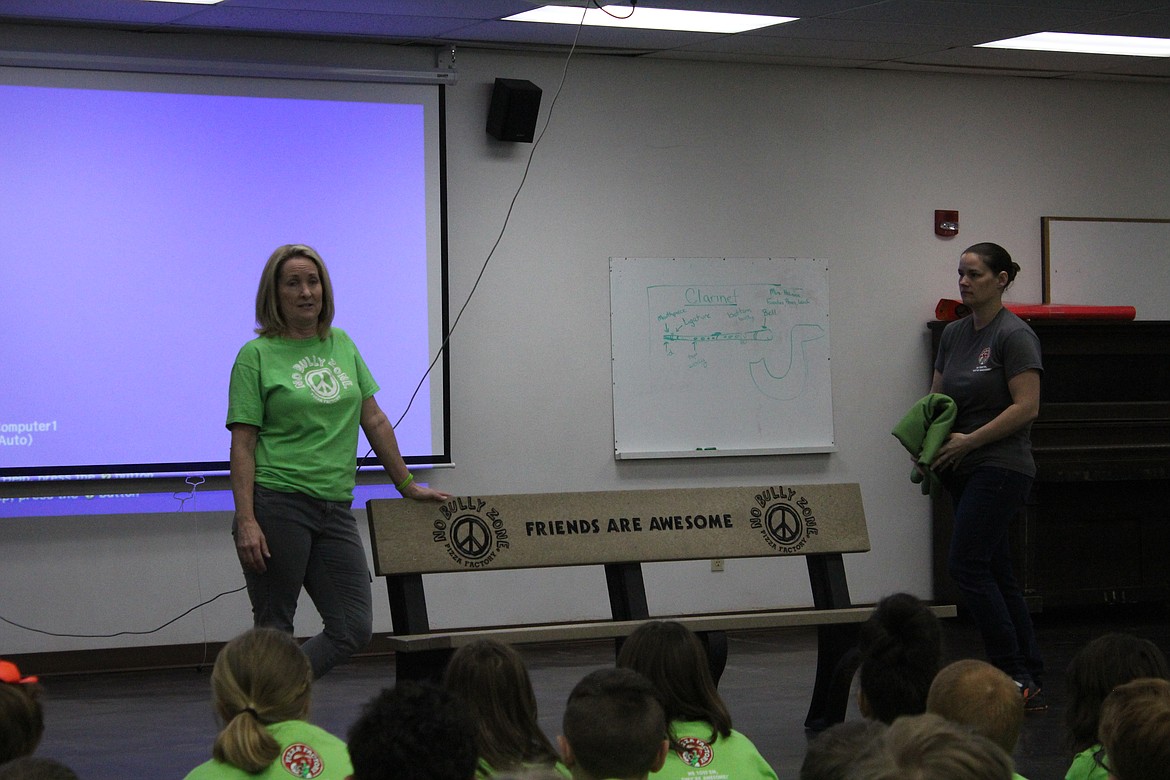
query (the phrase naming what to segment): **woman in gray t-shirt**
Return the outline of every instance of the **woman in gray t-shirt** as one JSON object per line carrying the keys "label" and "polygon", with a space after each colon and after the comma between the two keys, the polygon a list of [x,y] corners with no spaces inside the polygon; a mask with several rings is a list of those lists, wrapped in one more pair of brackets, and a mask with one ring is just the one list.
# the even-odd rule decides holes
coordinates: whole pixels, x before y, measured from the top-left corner
{"label": "woman in gray t-shirt", "polygon": [[989,660],[1018,682],[1028,710],[1044,709],[1040,694],[1043,665],[1027,605],[1012,569],[1008,526],[1023,506],[1036,471],[1029,438],[1032,420],[1038,415],[1042,366],[1039,339],[1025,322],[1004,307],[1001,298],[1020,268],[1000,245],[982,242],[963,251],[958,267],[961,300],[972,310],[970,316],[951,323],[943,331],[935,364],[931,391],[951,396],[959,406],[955,425],[931,465],[950,494],[954,505],[954,528],[948,559],[948,569],[983,637]]}

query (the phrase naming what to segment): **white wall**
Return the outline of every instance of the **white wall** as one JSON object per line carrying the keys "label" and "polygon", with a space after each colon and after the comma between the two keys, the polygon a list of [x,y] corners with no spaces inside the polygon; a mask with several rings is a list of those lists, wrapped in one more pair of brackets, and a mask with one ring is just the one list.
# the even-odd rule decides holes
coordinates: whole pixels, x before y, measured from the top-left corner
{"label": "white wall", "polygon": [[[1170,112],[1170,90],[1154,85],[581,57],[575,57],[505,235],[451,342],[453,469],[432,472],[431,484],[456,493],[474,494],[826,482],[860,482],[874,550],[846,559],[853,598],[870,601],[895,590],[931,593],[929,505],[908,479],[909,461],[888,431],[929,383],[927,322],[939,297],[954,297],[957,256],[970,243],[989,239],[1006,245],[1023,268],[1011,299],[1040,301],[1040,216],[1170,217],[1170,151],[1163,120]],[[828,260],[837,454],[615,463],[612,453],[608,258],[612,256],[805,256]],[[228,535],[230,512],[0,520],[0,616],[55,632],[97,634],[153,628],[214,594],[242,584]],[[448,89],[448,182],[452,313],[462,304],[498,232],[532,146],[494,142],[483,130],[494,77],[528,78],[543,87],[542,123],[562,74],[563,57],[460,50],[458,84]],[[601,569],[586,568],[563,574],[488,573],[428,578],[433,625],[457,625],[606,615],[608,606]],[[725,573],[710,573],[705,562],[646,566],[651,610],[660,613],[812,602],[803,559],[788,561],[729,561]],[[243,593],[228,596],[153,635],[87,639],[49,637],[0,623],[0,650],[7,653],[182,643],[227,639],[249,625]],[[321,61],[342,56],[390,65],[394,55],[379,47],[322,45],[304,56]],[[932,234],[933,210],[959,209],[961,234],[947,241]],[[375,594],[379,631],[390,630],[381,587]],[[316,617],[306,603],[297,632],[316,631]],[[358,313],[339,312],[339,326]]]}

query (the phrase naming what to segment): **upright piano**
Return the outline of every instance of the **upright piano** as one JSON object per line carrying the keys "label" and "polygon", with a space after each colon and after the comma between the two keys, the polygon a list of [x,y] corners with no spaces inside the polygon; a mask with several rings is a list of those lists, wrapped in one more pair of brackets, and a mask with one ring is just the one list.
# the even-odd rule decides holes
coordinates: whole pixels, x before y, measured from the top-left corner
{"label": "upright piano", "polygon": [[[1038,471],[1031,493],[1011,532],[1017,573],[1031,607],[1124,603],[1167,599],[1170,594],[1170,321],[1037,320],[1029,322],[1041,341],[1044,366],[1039,417],[1032,426],[1033,451]],[[944,491],[933,500],[934,599],[952,603],[959,597],[945,569],[952,524],[951,502]],[[930,322],[932,363],[945,322]]]}

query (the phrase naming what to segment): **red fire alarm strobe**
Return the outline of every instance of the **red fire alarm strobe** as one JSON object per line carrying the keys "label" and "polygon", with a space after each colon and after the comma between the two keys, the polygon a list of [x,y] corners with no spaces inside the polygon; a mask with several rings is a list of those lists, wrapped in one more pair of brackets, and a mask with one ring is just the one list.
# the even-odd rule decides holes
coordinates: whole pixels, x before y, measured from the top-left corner
{"label": "red fire alarm strobe", "polygon": [[936,210],[934,213],[934,222],[936,235],[947,237],[957,235],[959,228],[957,210]]}

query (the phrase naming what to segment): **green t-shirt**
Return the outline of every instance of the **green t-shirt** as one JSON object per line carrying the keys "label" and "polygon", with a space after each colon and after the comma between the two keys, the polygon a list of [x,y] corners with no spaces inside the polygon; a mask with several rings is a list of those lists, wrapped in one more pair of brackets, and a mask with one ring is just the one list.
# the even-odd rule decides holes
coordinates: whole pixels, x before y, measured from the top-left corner
{"label": "green t-shirt", "polygon": [[733,729],[728,736],[709,741],[712,730],[711,724],[701,721],[674,721],[671,727],[679,745],[678,750],[673,749],[668,753],[665,764],[659,772],[651,773],[648,777],[659,780],[777,780],[777,775],[748,738]]}
{"label": "green t-shirt", "polygon": [[[481,758],[478,762],[475,777],[478,780],[488,780],[497,774],[496,770],[485,760]],[[550,768],[568,780],[572,777],[570,770],[562,762],[558,761]],[[540,769],[546,768],[545,765],[537,764],[527,764],[523,765],[523,770]]]}
{"label": "green t-shirt", "polygon": [[309,778],[319,780],[345,780],[353,771],[345,741],[320,728],[304,721],[294,720],[268,725],[268,730],[281,746],[281,753],[269,767],[256,774],[251,774],[228,764],[213,759],[200,765],[187,774],[185,780],[288,780],[292,778]]}
{"label": "green t-shirt", "polygon": [[1108,780],[1108,772],[1095,759],[1095,754],[1103,751],[1103,746],[1097,744],[1077,754],[1074,758],[1066,775],[1066,780]]}
{"label": "green t-shirt", "polygon": [[246,343],[239,352],[231,372],[227,424],[242,423],[258,427],[255,482],[276,491],[300,493],[327,501],[352,502],[355,479],[358,434],[362,402],[379,389],[351,339],[341,330],[333,327],[328,338],[292,339],[262,336]]}

